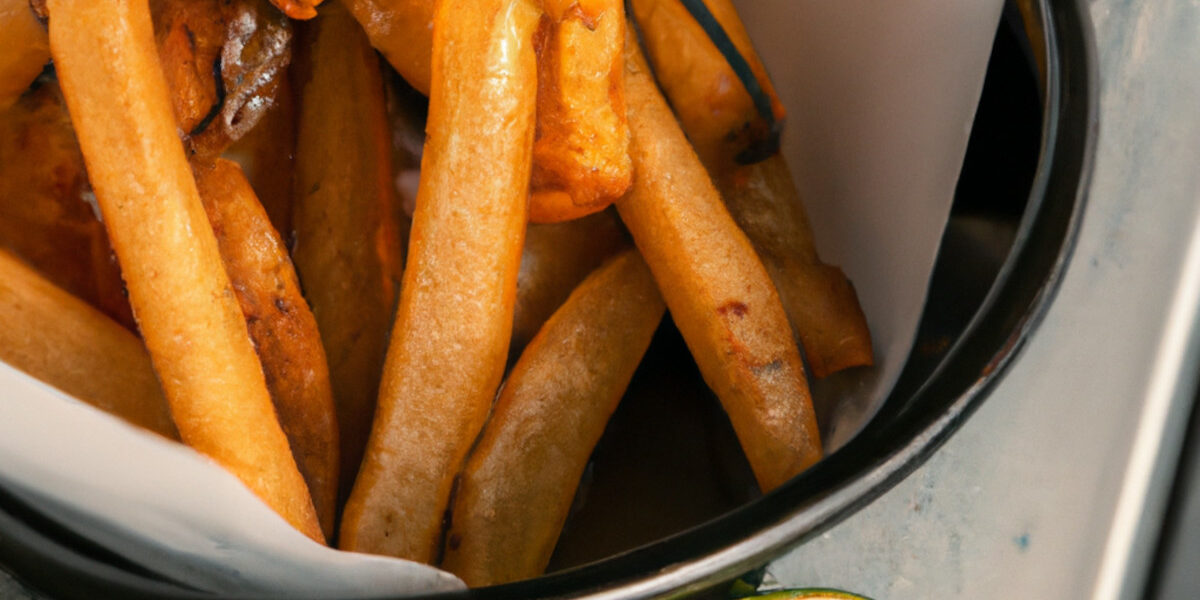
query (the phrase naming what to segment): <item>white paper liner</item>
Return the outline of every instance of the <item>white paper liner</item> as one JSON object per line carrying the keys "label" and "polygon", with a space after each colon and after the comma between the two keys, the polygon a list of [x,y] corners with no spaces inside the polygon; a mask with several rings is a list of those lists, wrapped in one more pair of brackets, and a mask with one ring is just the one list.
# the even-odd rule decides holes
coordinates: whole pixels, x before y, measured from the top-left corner
{"label": "white paper liner", "polygon": [[[855,285],[873,333],[877,367],[813,384],[815,393],[842,396],[828,429],[827,448],[838,448],[874,414],[895,381],[912,344],[960,168],[1002,4],[1001,0],[966,2],[947,0],[748,0],[740,3],[741,12],[790,113],[783,145],[806,202],[824,261],[841,266]],[[192,451],[131,427],[0,363],[0,485],[78,532],[164,577],[215,593],[258,592],[299,598],[338,595],[383,596],[462,588],[460,580],[432,568],[404,561],[335,551],[315,544],[291,528],[227,472]]]}
{"label": "white paper liner", "polygon": [[401,591],[424,592],[462,588],[462,583],[449,574],[416,563],[333,550],[317,544],[295,530],[225,470],[187,448],[127,424],[35,380],[6,365],[0,363],[0,485],[94,541],[164,577],[218,594],[245,591],[317,598],[350,591],[361,596],[393,596]]}
{"label": "white paper liner", "polygon": [[1003,3],[999,0],[742,0],[737,6],[789,113],[782,144],[808,211],[822,261],[841,267],[854,284],[871,329],[877,367],[813,383],[814,395],[841,397],[830,423],[824,423],[826,450],[840,448],[874,415],[895,383],[912,346],[963,159]]}

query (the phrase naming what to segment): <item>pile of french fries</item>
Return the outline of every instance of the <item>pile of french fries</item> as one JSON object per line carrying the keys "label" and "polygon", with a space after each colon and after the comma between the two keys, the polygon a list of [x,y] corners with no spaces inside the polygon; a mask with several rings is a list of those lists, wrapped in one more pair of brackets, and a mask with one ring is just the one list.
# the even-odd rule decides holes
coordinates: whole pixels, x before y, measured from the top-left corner
{"label": "pile of french fries", "polygon": [[113,0],[103,2],[0,0],[0,359],[105,410],[195,449],[228,469],[293,526],[317,542],[439,565],[477,586],[535,577],[547,566],[587,461],[667,310],[727,414],[762,490],[772,490],[819,460],[822,451],[800,347],[814,376],[872,363],[870,338],[853,289],[840,270],[821,263],[777,138],[785,113],[730,1],[632,0],[571,0],[271,0]]}

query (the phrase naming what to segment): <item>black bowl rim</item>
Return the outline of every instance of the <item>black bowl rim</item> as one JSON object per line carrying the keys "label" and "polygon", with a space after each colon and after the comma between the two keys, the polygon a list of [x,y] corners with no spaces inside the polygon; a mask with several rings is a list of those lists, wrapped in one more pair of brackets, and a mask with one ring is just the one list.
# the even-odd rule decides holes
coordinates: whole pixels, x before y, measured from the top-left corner
{"label": "black bowl rim", "polygon": [[[688,594],[732,579],[828,529],[885,493],[928,459],[980,405],[1001,378],[1047,313],[1066,269],[1083,216],[1098,127],[1096,60],[1091,28],[1083,0],[1039,0],[1034,4],[1043,28],[1046,52],[1043,138],[1036,177],[1014,246],[984,303],[937,370],[908,402],[889,398],[878,417],[844,447],[802,475],[752,503],[686,531],[604,560],[531,580],[435,596],[439,598],[637,598]],[[102,589],[127,598],[202,598],[211,596],[133,569],[112,566],[116,556],[94,547],[91,554],[78,550],[89,542],[69,535],[56,537],[26,523],[21,516],[38,512],[8,494],[0,494],[0,561],[33,587],[58,595],[87,597]]]}

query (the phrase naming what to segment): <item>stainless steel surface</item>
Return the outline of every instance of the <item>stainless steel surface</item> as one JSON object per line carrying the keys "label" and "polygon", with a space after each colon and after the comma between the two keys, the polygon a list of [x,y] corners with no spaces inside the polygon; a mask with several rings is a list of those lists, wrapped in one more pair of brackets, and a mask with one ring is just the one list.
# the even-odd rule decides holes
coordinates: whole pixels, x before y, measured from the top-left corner
{"label": "stainless steel surface", "polygon": [[1200,156],[1200,4],[1183,0],[1144,2],[1095,0],[1088,7],[1095,29],[1101,85],[1098,149],[1084,226],[1057,300],[1023,355],[974,417],[918,471],[855,516],[772,563],[768,570],[783,585],[836,585],[879,598],[1135,598],[1141,595],[1196,384],[1198,356],[1197,313],[1200,308]]}

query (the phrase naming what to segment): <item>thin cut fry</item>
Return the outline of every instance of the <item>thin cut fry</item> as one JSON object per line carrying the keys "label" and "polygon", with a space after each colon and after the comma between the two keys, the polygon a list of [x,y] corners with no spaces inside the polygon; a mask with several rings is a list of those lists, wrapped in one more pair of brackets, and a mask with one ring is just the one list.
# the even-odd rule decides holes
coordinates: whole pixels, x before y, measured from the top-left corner
{"label": "thin cut fry", "polygon": [[[871,337],[853,288],[840,269],[820,262],[803,205],[784,160],[773,145],[766,155],[747,162],[745,152],[761,152],[779,132],[772,129],[724,56],[679,0],[636,0],[632,3],[658,80],[686,132],[715,181],[733,217],[749,237],[777,287],[790,320],[804,346],[810,367],[818,378],[848,367],[873,364]],[[727,0],[704,0],[747,63],[771,103],[772,120],[782,124],[785,112],[732,4]]]}
{"label": "thin cut fry", "polygon": [[372,45],[380,51],[392,66],[411,85],[423,94],[429,95],[430,89],[433,30],[433,17],[436,0],[343,0],[346,6],[365,31]]}
{"label": "thin cut fry", "polygon": [[533,38],[541,14],[529,0],[439,1],[435,22],[433,81],[421,183],[412,226],[408,264],[368,450],[343,516],[340,547],[428,562],[435,560],[453,481],[485,419],[506,364],[521,246],[524,233],[535,115],[536,63]]}
{"label": "thin cut fry", "polygon": [[556,311],[522,355],[505,384],[490,419],[459,480],[442,568],[459,575],[470,587],[497,584],[538,576],[549,562],[586,464],[651,340],[665,308],[652,276],[636,250],[627,250],[591,274]]}
{"label": "thin cut fry", "polygon": [[215,164],[195,167],[197,187],[217,239],[223,262],[246,320],[251,339],[259,356],[280,424],[287,436],[293,457],[306,481],[326,538],[332,540],[338,489],[338,433],[326,359],[315,320],[300,290],[293,265],[282,242],[239,167],[230,161],[218,159]]}
{"label": "thin cut fry", "polygon": [[633,178],[629,155],[629,131],[625,115],[623,72],[623,47],[626,23],[623,0],[545,0],[543,4],[550,23],[539,40],[538,109],[530,206],[530,221],[537,223],[564,221],[602,210],[627,191]]}
{"label": "thin cut fry", "polygon": [[313,505],[276,417],[259,363],[228,279],[177,134],[166,83],[158,63],[149,10],[145,0],[98,2],[48,1],[52,55],[102,213],[128,285],[131,303],[181,436],[186,443],[226,467],[292,525],[316,541],[323,539]]}
{"label": "thin cut fry", "polygon": [[297,135],[293,258],[303,287],[317,321],[328,360],[337,412],[341,450],[341,498],[348,496],[371,428],[402,267],[395,228],[389,133],[379,61],[359,27],[339,3],[329,3],[311,24],[311,55],[298,58],[299,73],[308,80],[301,84],[300,118]]}
{"label": "thin cut fry", "polygon": [[103,226],[90,202],[94,200],[81,153],[57,82],[47,81],[0,115],[0,244],[28,263],[57,286],[94,306],[132,331],[136,329],[119,270]]}
{"label": "thin cut fry", "polygon": [[518,277],[510,355],[520,352],[534,336],[553,312],[564,302],[571,292],[588,274],[622,248],[628,245],[627,237],[613,211],[606,211],[574,220],[552,224],[532,224],[527,228]]}
{"label": "thin cut fry", "polygon": [[28,0],[0,0],[0,53],[0,112],[12,105],[42,71],[50,57],[49,43],[45,27],[37,20]]}
{"label": "thin cut fry", "polygon": [[655,277],[673,317],[706,381],[722,402],[762,490],[771,490],[817,461],[821,455],[821,445],[801,359],[774,286],[745,235],[737,228],[662,96],[634,41],[626,43],[626,75],[635,177],[633,191],[617,203],[618,210]]}
{"label": "thin cut fry", "polygon": [[136,336],[86,303],[52,284],[6,251],[0,250],[0,360],[13,366],[71,395],[130,422],[172,439],[179,439],[145,348]]}

